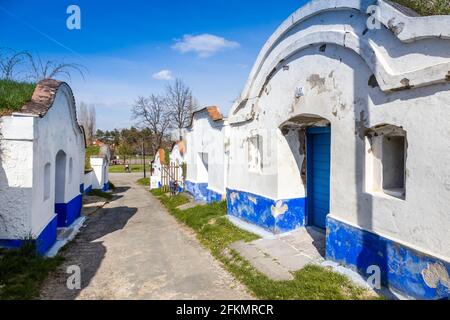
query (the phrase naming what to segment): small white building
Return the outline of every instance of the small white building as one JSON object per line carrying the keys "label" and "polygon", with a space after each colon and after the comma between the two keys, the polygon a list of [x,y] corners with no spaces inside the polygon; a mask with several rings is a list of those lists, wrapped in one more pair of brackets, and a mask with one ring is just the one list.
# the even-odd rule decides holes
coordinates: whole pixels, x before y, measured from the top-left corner
{"label": "small white building", "polygon": [[109,146],[98,141],[96,142],[100,149],[99,154],[91,157],[90,160],[90,164],[92,168],[92,189],[97,190],[106,191],[110,189],[109,180],[109,166],[111,159],[111,154]]}
{"label": "small white building", "polygon": [[150,179],[150,188],[152,189],[156,189],[161,187],[162,170],[164,169],[162,167],[165,163],[166,155],[165,150],[161,148],[162,149],[159,149],[155,155],[154,159],[152,162],[152,171]]}
{"label": "small white building", "polygon": [[218,107],[210,106],[199,110],[193,113],[192,121],[186,133],[186,154],[185,158],[187,166],[186,190],[193,195],[196,200],[210,202],[220,201],[224,198],[226,191],[226,181],[227,159],[226,150],[227,136],[229,127],[226,119],[224,119]]}
{"label": "small white building", "polygon": [[[419,17],[400,6],[379,0],[376,7],[368,7],[375,1],[335,0],[313,0],[290,16],[275,32],[261,50],[242,94],[230,111],[230,150],[227,189],[228,213],[276,233],[281,233],[311,225],[326,232],[326,258],[350,267],[367,276],[374,266],[379,268],[383,285],[417,298],[434,299],[450,296],[450,125],[450,16]],[[207,123],[213,124],[203,112],[196,121],[188,143],[189,163],[198,169],[188,172],[188,180],[211,184],[208,170],[218,163],[211,162],[211,146],[222,155],[223,136],[213,137]],[[205,124],[197,129],[196,122]]]}
{"label": "small white building", "polygon": [[44,254],[56,240],[57,228],[70,226],[81,214],[84,173],[85,139],[83,132],[77,122],[75,102],[71,89],[66,83],[53,80],[42,80],[37,86],[30,102],[23,106],[21,110],[0,118],[0,130],[1,134],[0,147],[0,247],[19,247],[24,239],[34,238],[39,253]]}
{"label": "small white building", "polygon": [[183,168],[185,165],[185,158],[186,150],[185,145],[183,141],[174,142],[170,153],[170,165],[175,168],[176,172],[176,179],[177,177],[179,183],[183,183],[185,176],[184,178],[183,172]]}

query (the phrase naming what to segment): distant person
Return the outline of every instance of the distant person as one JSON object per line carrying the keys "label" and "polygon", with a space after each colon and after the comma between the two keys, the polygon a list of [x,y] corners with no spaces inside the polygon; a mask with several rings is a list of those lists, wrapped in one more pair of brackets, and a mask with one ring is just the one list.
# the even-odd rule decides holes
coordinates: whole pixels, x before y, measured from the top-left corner
{"label": "distant person", "polygon": [[129,164],[125,164],[125,172],[130,173],[131,171],[130,172],[130,168]]}

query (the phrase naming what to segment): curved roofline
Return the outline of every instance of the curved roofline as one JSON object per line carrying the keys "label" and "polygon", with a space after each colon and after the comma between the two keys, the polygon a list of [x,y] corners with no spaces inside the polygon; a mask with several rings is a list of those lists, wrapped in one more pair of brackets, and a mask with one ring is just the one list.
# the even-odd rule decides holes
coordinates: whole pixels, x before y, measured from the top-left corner
{"label": "curved roofline", "polygon": [[64,88],[64,93],[67,98],[68,99],[75,127],[83,137],[86,145],[86,140],[84,130],[78,123],[77,118],[77,114],[75,100],[71,87],[65,82],[52,79],[45,79],[38,82],[32,96],[31,100],[24,105],[19,112],[12,113],[12,115],[16,114],[32,116],[43,118],[49,111],[53,105],[57,94],[60,89]]}
{"label": "curved roofline", "polygon": [[194,111],[192,114],[191,121],[188,127],[190,128],[192,127],[195,114],[200,113],[206,110],[210,119],[216,122],[224,120],[224,118],[218,106],[207,106]]}
{"label": "curved roofline", "polygon": [[[307,19],[325,12],[340,10],[357,10],[365,14],[370,6],[376,4],[380,7],[379,21],[401,41],[410,42],[426,38],[433,38],[450,39],[450,29],[441,27],[450,25],[450,16],[433,16],[423,17],[408,15],[402,10],[388,2],[383,0],[311,0],[282,23],[265,44],[258,56],[244,89],[239,98],[233,105],[230,112],[230,123],[237,123],[251,120],[254,114],[236,115],[240,109],[246,106],[248,100],[257,98],[256,94],[251,97],[250,92],[261,92],[271,76],[285,59],[311,45],[331,43],[351,49],[361,56],[373,71],[383,91],[395,91],[404,87],[423,86],[448,81],[450,63],[443,65],[438,65],[414,71],[404,74],[393,74],[389,72],[389,66],[385,66],[377,59],[376,48],[361,36],[346,30],[344,24],[339,28],[331,28],[313,33],[306,34],[285,48],[280,54],[268,61],[269,56],[280,43],[283,37],[296,26]],[[264,66],[264,74],[260,73]]]}

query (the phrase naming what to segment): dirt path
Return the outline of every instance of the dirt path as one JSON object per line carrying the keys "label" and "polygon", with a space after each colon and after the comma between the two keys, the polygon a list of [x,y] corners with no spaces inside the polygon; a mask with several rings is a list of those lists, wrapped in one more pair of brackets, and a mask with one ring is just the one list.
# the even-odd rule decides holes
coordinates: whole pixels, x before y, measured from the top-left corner
{"label": "dirt path", "polygon": [[[111,174],[110,179],[117,187],[117,198],[102,209],[89,217],[80,234],[64,253],[66,260],[60,270],[47,281],[42,290],[41,299],[226,299],[252,299],[246,289],[223,269],[220,265],[198,242],[192,232],[180,224],[168,214],[165,208],[142,187],[135,183],[139,176],[132,174]],[[67,274],[67,266],[76,265],[81,269],[82,290],[68,290],[66,286]]]}

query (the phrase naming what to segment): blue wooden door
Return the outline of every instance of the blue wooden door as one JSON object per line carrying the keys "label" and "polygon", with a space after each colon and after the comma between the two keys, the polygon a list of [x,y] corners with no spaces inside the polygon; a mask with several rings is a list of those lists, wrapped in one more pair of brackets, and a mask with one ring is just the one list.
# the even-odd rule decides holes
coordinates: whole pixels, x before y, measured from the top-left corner
{"label": "blue wooden door", "polygon": [[331,145],[331,127],[318,127],[307,129],[307,200],[309,224],[324,229],[326,228],[326,217],[330,211],[330,163],[331,157],[330,153]]}

